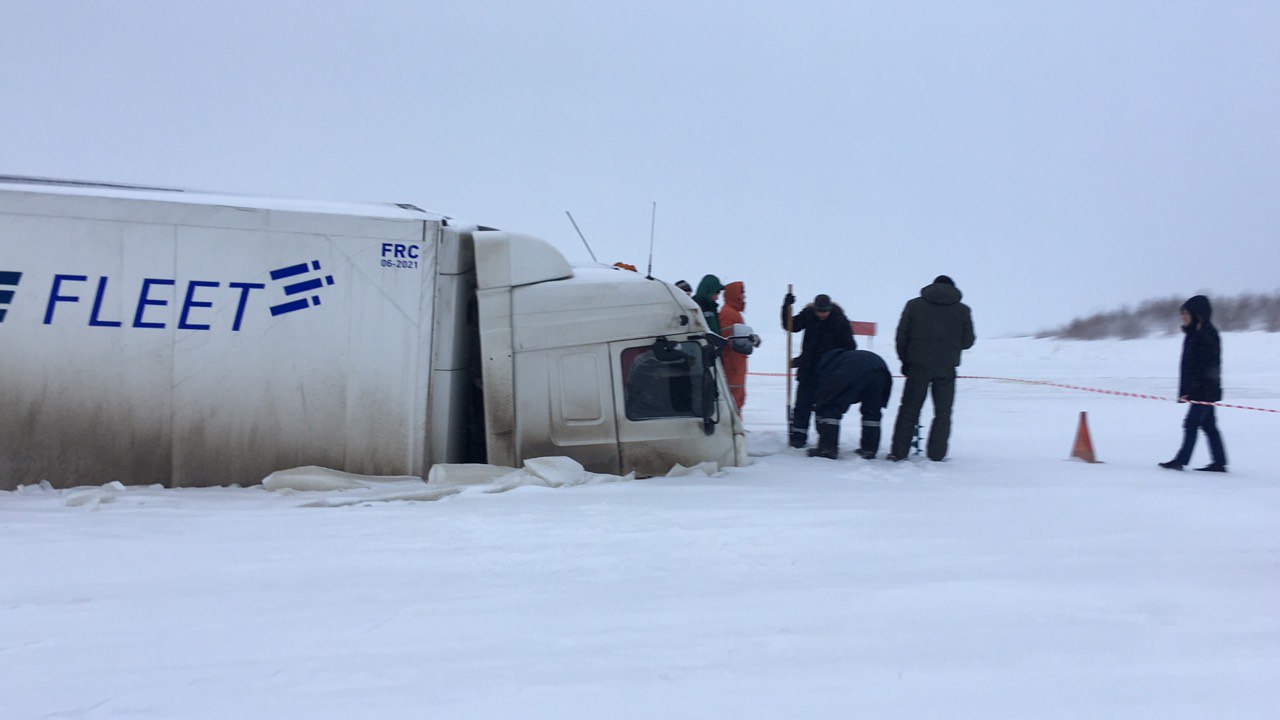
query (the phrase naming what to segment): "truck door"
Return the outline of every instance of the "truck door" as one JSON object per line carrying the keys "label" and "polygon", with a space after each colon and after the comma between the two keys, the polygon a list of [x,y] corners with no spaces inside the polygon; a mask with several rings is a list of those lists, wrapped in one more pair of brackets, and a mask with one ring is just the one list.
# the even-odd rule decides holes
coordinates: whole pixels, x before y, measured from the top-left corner
{"label": "truck door", "polygon": [[614,474],[619,472],[616,422],[612,406],[613,381],[610,369],[608,345],[596,344],[517,353],[515,357],[515,383],[517,402],[516,422],[518,461],[541,456],[568,456],[583,464],[586,469],[595,472]]}
{"label": "truck door", "polygon": [[687,466],[711,459],[722,465],[735,465],[732,414],[719,389],[722,385],[712,349],[697,340],[637,340],[610,344],[610,352],[616,366],[614,393],[621,464],[624,472],[634,470],[641,475],[664,475],[677,463]]}

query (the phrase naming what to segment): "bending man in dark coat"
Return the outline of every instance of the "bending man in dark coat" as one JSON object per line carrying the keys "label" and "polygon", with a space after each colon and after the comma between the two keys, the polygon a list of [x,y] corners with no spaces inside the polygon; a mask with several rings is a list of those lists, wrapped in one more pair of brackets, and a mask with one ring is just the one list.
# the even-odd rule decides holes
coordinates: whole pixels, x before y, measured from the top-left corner
{"label": "bending man in dark coat", "polygon": [[[1211,322],[1212,312],[1210,302],[1206,296],[1198,295],[1187,300],[1181,307],[1183,330],[1185,334],[1180,365],[1179,402],[1217,402],[1222,399],[1221,376],[1221,350],[1219,333]],[[1190,461],[1199,429],[1203,429],[1208,439],[1212,460],[1211,464],[1197,470],[1213,472],[1226,472],[1227,460],[1224,447],[1216,422],[1214,405],[1192,403],[1184,421],[1184,438],[1181,448],[1173,460],[1159,464],[1166,469],[1182,470]]]}
{"label": "bending man in dark coat", "polygon": [[808,455],[837,459],[841,418],[853,403],[859,403],[862,421],[859,455],[866,459],[874,459],[880,443],[882,413],[888,403],[892,386],[892,378],[888,367],[881,357],[869,351],[835,349],[824,354],[815,367],[816,383],[813,399],[818,437],[818,446],[808,451]]}
{"label": "bending man in dark coat", "polygon": [[888,459],[896,461],[906,458],[926,395],[932,391],[934,414],[927,442],[927,456],[933,461],[942,461],[947,454],[955,389],[956,369],[960,363],[961,352],[972,347],[975,337],[970,307],[960,302],[962,295],[948,275],[937,276],[933,283],[921,289],[920,296],[906,303],[897,328],[896,347],[906,380],[896,421]]}
{"label": "bending man in dark coat", "polygon": [[849,320],[840,306],[834,303],[828,295],[820,294],[796,316],[790,315],[795,298],[793,294],[787,293],[781,311],[781,322],[783,329],[788,329],[788,320],[792,321],[790,330],[804,333],[800,355],[792,361],[792,367],[797,369],[797,388],[789,435],[789,444],[796,448],[803,448],[807,441],[807,432],[813,400],[814,380],[814,367],[819,359],[827,352],[834,349],[857,349]]}

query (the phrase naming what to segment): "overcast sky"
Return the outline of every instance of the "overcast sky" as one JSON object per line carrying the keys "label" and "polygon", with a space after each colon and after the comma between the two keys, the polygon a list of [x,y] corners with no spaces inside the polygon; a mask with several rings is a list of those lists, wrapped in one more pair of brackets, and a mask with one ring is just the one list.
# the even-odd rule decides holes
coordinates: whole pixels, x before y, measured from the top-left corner
{"label": "overcast sky", "polygon": [[544,236],[577,262],[589,259],[563,211],[571,210],[600,260],[647,264],[651,203],[657,201],[655,276],[696,282],[706,272],[747,283],[749,323],[772,326],[787,282],[804,298],[827,291],[856,319],[878,321],[890,333],[903,303],[940,272],[954,277],[974,311],[979,337],[1034,331],[1152,297],[1280,290],[1280,2],[627,2],[203,2],[0,1],[0,172],[312,199],[408,202],[473,222]]}

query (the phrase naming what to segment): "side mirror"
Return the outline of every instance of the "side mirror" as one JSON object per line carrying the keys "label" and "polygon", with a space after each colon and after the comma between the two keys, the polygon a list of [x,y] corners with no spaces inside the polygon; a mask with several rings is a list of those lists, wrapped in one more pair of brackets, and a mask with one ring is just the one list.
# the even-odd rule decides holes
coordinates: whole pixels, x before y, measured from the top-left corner
{"label": "side mirror", "polygon": [[732,326],[729,341],[729,346],[731,350],[742,355],[751,355],[755,349],[755,345],[752,340],[753,334],[752,328],[748,325],[739,323]]}

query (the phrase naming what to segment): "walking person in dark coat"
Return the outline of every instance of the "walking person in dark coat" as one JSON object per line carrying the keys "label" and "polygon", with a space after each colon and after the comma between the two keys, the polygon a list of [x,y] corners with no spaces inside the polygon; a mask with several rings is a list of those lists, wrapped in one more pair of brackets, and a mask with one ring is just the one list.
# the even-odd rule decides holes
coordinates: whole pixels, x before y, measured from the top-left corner
{"label": "walking person in dark coat", "polygon": [[856,342],[853,337],[850,323],[842,308],[826,294],[820,294],[798,314],[791,316],[795,296],[788,292],[781,309],[781,322],[783,329],[788,329],[788,319],[791,323],[789,330],[804,333],[800,355],[792,361],[792,367],[797,370],[797,388],[788,442],[794,448],[803,448],[807,442],[807,431],[813,403],[813,393],[815,386],[814,366],[825,353],[834,349],[856,350]]}
{"label": "walking person in dark coat", "polygon": [[1182,330],[1185,334],[1181,357],[1178,402],[1192,402],[1184,421],[1184,437],[1182,445],[1174,459],[1159,464],[1163,469],[1182,470],[1190,461],[1199,430],[1203,429],[1208,440],[1212,462],[1197,470],[1212,472],[1226,472],[1227,459],[1222,439],[1216,424],[1215,407],[1211,403],[1222,400],[1221,375],[1221,350],[1219,333],[1211,322],[1212,311],[1209,299],[1201,294],[1187,300],[1181,307]]}
{"label": "walking person in dark coat", "polygon": [[929,285],[921,289],[920,296],[906,303],[897,328],[896,347],[906,380],[896,421],[888,460],[899,461],[906,458],[926,395],[932,393],[934,414],[927,442],[927,455],[930,460],[942,461],[947,455],[955,388],[956,370],[960,363],[961,352],[972,347],[975,337],[970,307],[960,302],[962,294],[948,276],[940,275]]}
{"label": "walking person in dark coat", "polygon": [[883,410],[888,404],[892,386],[892,378],[888,367],[881,357],[870,351],[835,349],[824,354],[815,367],[816,385],[813,396],[818,442],[817,447],[808,451],[809,457],[818,456],[833,459],[837,459],[841,418],[853,403],[859,403],[862,422],[858,455],[866,459],[873,459],[878,451],[881,433],[881,421]]}
{"label": "walking person in dark coat", "polygon": [[718,335],[722,334],[718,317],[719,313],[718,301],[724,286],[717,276],[709,274],[701,279],[693,298],[700,308],[710,331]]}

